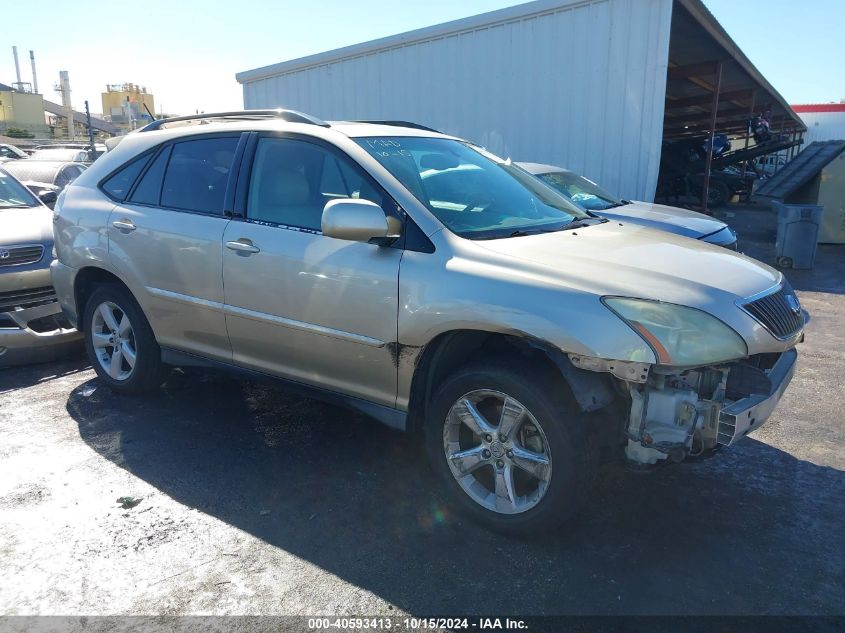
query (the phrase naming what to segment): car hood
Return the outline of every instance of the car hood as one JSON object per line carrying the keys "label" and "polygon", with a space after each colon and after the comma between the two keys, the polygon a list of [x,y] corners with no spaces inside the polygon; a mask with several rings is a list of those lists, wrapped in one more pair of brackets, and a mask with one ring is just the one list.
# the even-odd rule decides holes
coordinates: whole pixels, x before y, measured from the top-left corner
{"label": "car hood", "polygon": [[727,226],[724,222],[700,213],[680,208],[638,201],[633,201],[626,205],[602,211],[595,211],[601,216],[620,221],[626,221],[696,239],[718,232]]}
{"label": "car hood", "polygon": [[7,246],[19,244],[47,244],[53,242],[52,213],[47,207],[39,206],[27,208],[0,209],[0,246]]}
{"label": "car hood", "polygon": [[607,222],[573,230],[519,237],[473,242],[477,247],[496,254],[496,263],[512,273],[542,279],[544,283],[593,294],[630,296],[663,301],[700,308],[713,313],[736,310],[734,302],[771,288],[781,281],[781,274],[769,266],[738,253],[717,246],[644,227]]}

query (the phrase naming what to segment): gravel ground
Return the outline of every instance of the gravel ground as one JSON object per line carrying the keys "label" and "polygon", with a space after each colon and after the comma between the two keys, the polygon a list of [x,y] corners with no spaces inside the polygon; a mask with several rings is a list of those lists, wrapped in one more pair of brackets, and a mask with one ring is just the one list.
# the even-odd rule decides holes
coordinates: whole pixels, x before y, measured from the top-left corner
{"label": "gravel ground", "polygon": [[[149,397],[117,397],[100,384],[84,359],[0,372],[0,614],[490,614],[845,614],[845,388],[845,247],[822,247],[815,272],[788,273],[811,317],[797,375],[769,423],[737,446],[711,459],[637,475],[613,466],[605,470],[590,508],[562,531],[531,541],[508,539],[477,528],[439,503],[429,484],[431,477],[415,441],[354,413],[290,395],[277,386],[176,369],[164,388]],[[772,262],[770,214],[734,208],[725,217],[739,229],[747,252]],[[117,499],[129,495],[139,503],[123,509]]]}

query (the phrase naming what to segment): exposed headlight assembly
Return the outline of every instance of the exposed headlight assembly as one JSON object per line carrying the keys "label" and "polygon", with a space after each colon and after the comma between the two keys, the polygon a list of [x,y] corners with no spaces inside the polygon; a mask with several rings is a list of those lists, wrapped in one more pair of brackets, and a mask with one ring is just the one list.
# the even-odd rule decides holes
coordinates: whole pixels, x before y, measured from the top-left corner
{"label": "exposed headlight assembly", "polygon": [[603,297],[602,302],[621,318],[645,340],[654,352],[659,364],[686,367],[706,365],[745,357],[749,353],[745,341],[731,328],[715,317],[698,309],[650,300],[621,297]]}

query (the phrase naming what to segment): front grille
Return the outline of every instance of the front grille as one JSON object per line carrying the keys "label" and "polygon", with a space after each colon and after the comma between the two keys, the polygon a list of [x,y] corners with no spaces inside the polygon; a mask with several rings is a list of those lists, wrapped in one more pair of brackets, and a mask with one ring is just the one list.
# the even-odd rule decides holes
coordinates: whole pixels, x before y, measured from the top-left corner
{"label": "front grille", "polygon": [[53,288],[48,286],[23,290],[0,292],[0,312],[4,312],[12,310],[16,308],[27,308],[49,303],[58,299]]}
{"label": "front grille", "polygon": [[0,247],[0,267],[17,266],[31,264],[39,262],[43,258],[44,248],[41,244],[31,246]]}
{"label": "front grille", "polygon": [[782,339],[788,338],[800,330],[804,323],[803,315],[797,298],[791,288],[786,285],[780,287],[776,292],[762,297],[745,304],[742,307],[772,333],[776,337]]}

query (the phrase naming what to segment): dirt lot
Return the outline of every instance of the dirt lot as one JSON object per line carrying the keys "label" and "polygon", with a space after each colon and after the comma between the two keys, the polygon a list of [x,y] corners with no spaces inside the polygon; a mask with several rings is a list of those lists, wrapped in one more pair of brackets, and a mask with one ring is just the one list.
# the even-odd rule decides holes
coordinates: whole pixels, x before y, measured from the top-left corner
{"label": "dirt lot", "polygon": [[[712,459],[639,475],[611,467],[604,474],[591,507],[565,530],[531,542],[508,539],[481,530],[442,506],[429,486],[430,474],[414,441],[355,414],[289,395],[276,386],[176,370],[161,391],[150,397],[116,397],[100,385],[84,359],[0,372],[0,613],[5,614],[724,614],[845,614],[845,388],[845,247],[824,247],[815,272],[789,275],[811,317],[798,373],[770,423],[737,446]],[[772,222],[768,212],[731,210],[726,218],[740,230],[746,252],[772,262]],[[122,509],[116,500],[127,495],[141,500],[133,508]]]}

